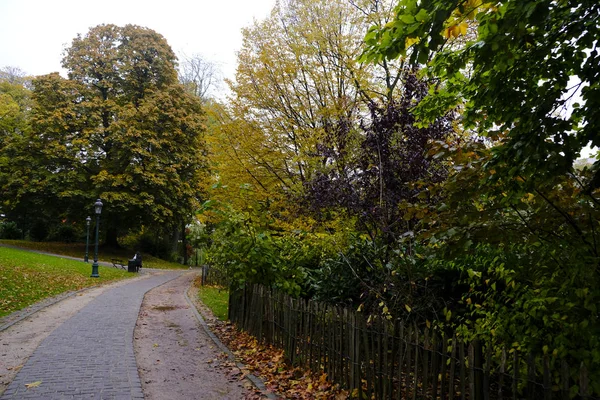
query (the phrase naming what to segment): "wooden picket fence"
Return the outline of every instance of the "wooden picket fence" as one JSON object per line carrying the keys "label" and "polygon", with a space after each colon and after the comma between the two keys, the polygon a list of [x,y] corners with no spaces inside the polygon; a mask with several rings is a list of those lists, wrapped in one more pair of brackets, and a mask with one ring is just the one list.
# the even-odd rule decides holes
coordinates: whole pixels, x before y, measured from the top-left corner
{"label": "wooden picket fence", "polygon": [[213,267],[209,265],[202,265],[201,274],[201,278],[202,285],[214,286],[218,286],[226,288],[230,286],[230,280],[225,272],[217,268]]}
{"label": "wooden picket fence", "polygon": [[429,329],[420,330],[415,325],[389,320],[382,316],[365,316],[361,313],[301,299],[296,299],[258,285],[230,292],[229,319],[239,327],[269,344],[282,348],[291,363],[305,365],[317,373],[325,372],[332,383],[338,384],[360,399],[472,399],[477,400],[502,399],[598,399],[597,393],[590,393],[588,372],[584,365],[573,368],[564,361],[557,366],[546,356],[521,355],[514,351],[497,351],[492,354],[492,348],[478,341],[467,343],[457,339],[456,335],[440,335]]}

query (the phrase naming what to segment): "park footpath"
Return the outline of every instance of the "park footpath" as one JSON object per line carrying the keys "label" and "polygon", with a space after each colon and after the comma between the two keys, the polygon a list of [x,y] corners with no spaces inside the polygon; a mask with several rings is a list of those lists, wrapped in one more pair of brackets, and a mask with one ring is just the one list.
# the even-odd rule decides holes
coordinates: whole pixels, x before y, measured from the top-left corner
{"label": "park footpath", "polygon": [[132,340],[134,329],[142,301],[146,292],[180,276],[182,272],[167,272],[160,274],[153,274],[149,277],[107,290],[62,324],[49,335],[34,352],[0,398],[0,400],[28,399],[144,399],[135,357]]}

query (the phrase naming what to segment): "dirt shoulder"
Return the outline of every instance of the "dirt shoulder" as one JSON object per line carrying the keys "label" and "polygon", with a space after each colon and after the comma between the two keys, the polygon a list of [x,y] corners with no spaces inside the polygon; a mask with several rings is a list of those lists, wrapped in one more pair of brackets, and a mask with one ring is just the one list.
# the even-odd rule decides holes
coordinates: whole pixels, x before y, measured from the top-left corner
{"label": "dirt shoulder", "polygon": [[243,399],[256,398],[251,384],[240,376],[239,369],[232,365],[204,331],[194,314],[184,295],[192,283],[195,273],[188,273],[148,292],[144,299],[134,334],[134,346],[145,399],[150,400],[167,399]]}

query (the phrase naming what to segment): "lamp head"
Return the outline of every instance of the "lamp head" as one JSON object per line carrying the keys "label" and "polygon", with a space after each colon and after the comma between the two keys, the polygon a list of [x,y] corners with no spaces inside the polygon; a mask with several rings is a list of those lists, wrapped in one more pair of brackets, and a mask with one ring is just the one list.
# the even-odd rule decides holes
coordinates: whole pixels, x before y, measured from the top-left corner
{"label": "lamp head", "polygon": [[103,204],[101,201],[101,199],[97,199],[97,200],[94,205],[95,209],[95,213],[96,215],[100,215],[102,210]]}
{"label": "lamp head", "polygon": [[89,226],[91,221],[91,217],[89,215],[86,219],[86,225]]}

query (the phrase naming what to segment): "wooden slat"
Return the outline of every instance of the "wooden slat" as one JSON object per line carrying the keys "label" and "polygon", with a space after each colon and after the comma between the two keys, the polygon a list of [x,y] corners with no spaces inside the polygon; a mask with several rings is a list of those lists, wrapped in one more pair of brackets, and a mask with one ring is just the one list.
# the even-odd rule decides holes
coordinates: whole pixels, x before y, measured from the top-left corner
{"label": "wooden slat", "polygon": [[519,374],[519,370],[518,355],[516,351],[514,351],[513,356],[513,375],[512,390],[512,394],[513,400],[517,400],[518,396],[518,388]]}
{"label": "wooden slat", "polygon": [[589,396],[589,381],[587,368],[583,362],[582,362],[580,366],[580,379],[579,383],[580,395],[583,400],[587,399]]}
{"label": "wooden slat", "polygon": [[369,341],[369,336],[367,330],[367,321],[365,320],[363,332],[364,354],[365,377],[366,383],[366,395],[369,400],[372,396],[372,386],[373,378],[372,369],[370,363],[371,358],[372,360],[372,354]]}
{"label": "wooden slat", "polygon": [[310,300],[308,305],[309,309],[309,344],[310,342],[309,351],[309,355],[308,355],[311,368],[313,371],[317,371],[319,364],[318,358],[317,341],[319,337],[317,333],[318,325],[318,317],[316,309],[316,304]]}
{"label": "wooden slat", "polygon": [[381,318],[383,326],[383,346],[382,344],[383,352],[383,368],[384,383],[383,398],[390,398],[392,395],[392,386],[393,368],[390,364],[389,353],[393,350],[391,349],[393,338],[393,332],[389,332],[391,328],[389,322],[385,318]]}
{"label": "wooden slat", "polygon": [[440,396],[441,400],[445,400],[447,395],[447,364],[448,356],[447,352],[448,342],[448,338],[446,332],[443,333],[441,347],[440,345],[441,353],[440,359],[441,365],[441,375],[440,392]]}
{"label": "wooden slat", "polygon": [[398,365],[398,371],[397,373],[398,379],[397,400],[401,400],[403,391],[403,383],[406,378],[406,372],[404,368],[404,360],[406,353],[406,341],[403,322],[400,322],[398,330],[398,352],[396,357]]}
{"label": "wooden slat", "polygon": [[455,377],[456,363],[457,343],[457,339],[455,333],[452,338],[451,360],[450,369],[448,380],[448,395],[449,400],[454,400],[455,394]]}
{"label": "wooden slat", "polygon": [[474,354],[474,350],[473,343],[469,343],[468,348],[469,373],[469,387],[470,399],[481,400],[476,398],[475,389],[475,377],[474,358],[475,358]]}
{"label": "wooden slat", "polygon": [[431,385],[432,391],[431,398],[437,400],[440,369],[439,362],[440,358],[438,352],[439,342],[438,335],[434,333],[431,337],[431,347],[432,351],[431,356]]}
{"label": "wooden slat", "polygon": [[384,351],[383,340],[384,334],[383,329],[383,318],[379,317],[374,318],[376,322],[374,325],[376,331],[373,336],[373,337],[377,351],[376,362],[374,363],[376,380],[376,388],[377,398],[385,398],[384,391],[385,386],[384,377]]}
{"label": "wooden slat", "polygon": [[551,379],[550,372],[549,359],[547,355],[544,355],[543,360],[544,378],[543,376],[544,382],[544,400],[551,400],[552,398],[552,394]]}
{"label": "wooden slat", "polygon": [[345,334],[346,340],[345,344],[346,348],[347,361],[346,378],[345,387],[351,390],[353,387],[354,369],[353,367],[355,359],[354,354],[354,328],[351,320],[353,315],[347,310],[349,309],[344,309],[344,320],[346,335]]}
{"label": "wooden slat", "polygon": [[473,359],[473,364],[471,364],[474,379],[472,384],[473,390],[473,397],[470,399],[477,400],[484,400],[483,379],[484,373],[483,369],[483,365],[482,346],[480,340],[475,340],[472,345]]}
{"label": "wooden slat", "polygon": [[343,330],[343,350],[341,356],[343,363],[343,371],[345,379],[342,381],[343,387],[348,388],[350,387],[350,383],[352,371],[351,366],[351,360],[350,356],[352,352],[353,347],[353,343],[351,341],[352,334],[351,333],[352,331],[349,325],[349,314],[347,309],[342,309],[342,318],[341,323]]}
{"label": "wooden slat", "polygon": [[324,324],[327,330],[327,341],[325,350],[327,359],[327,371],[332,380],[335,380],[335,361],[334,338],[334,327],[328,315],[332,312],[330,305],[325,306]]}
{"label": "wooden slat", "polygon": [[414,375],[413,396],[413,400],[416,400],[419,384],[419,366],[420,356],[421,350],[419,344],[419,332],[415,324],[414,333]]}
{"label": "wooden slat", "polygon": [[398,391],[394,390],[396,389],[395,380],[397,375],[396,372],[397,368],[398,352],[398,328],[399,324],[397,320],[394,320],[394,322],[390,324],[390,329],[391,329],[389,341],[390,350],[389,357],[389,397],[387,398],[393,399]]}
{"label": "wooden slat", "polygon": [[535,372],[535,362],[532,354],[530,353],[527,357],[527,393],[528,399],[536,400]]}
{"label": "wooden slat", "polygon": [[364,318],[361,314],[356,316],[355,322],[356,332],[355,344],[356,364],[356,383],[358,390],[359,398],[362,399],[363,397],[362,383],[363,373],[362,365],[363,361],[362,354],[363,354],[363,350],[360,345],[361,341],[361,333],[363,325]]}
{"label": "wooden slat", "polygon": [[460,374],[460,387],[461,399],[464,400],[466,399],[466,385],[465,362],[465,346],[464,342],[461,341],[459,344],[459,352]]}
{"label": "wooden slat", "polygon": [[570,388],[569,382],[570,380],[569,371],[569,367],[565,359],[564,361],[564,358],[561,362],[561,399],[564,400],[569,400],[570,398],[569,388]]}
{"label": "wooden slat", "polygon": [[407,334],[406,336],[407,340],[406,353],[407,357],[405,375],[404,373],[405,381],[405,395],[404,399],[409,399],[413,385],[413,377],[411,377],[412,363],[412,352],[413,348],[412,341],[412,327],[410,324],[407,328]]}
{"label": "wooden slat", "polygon": [[507,361],[506,347],[503,347],[501,357],[501,361],[499,369],[498,388],[498,400],[503,400],[504,392],[504,383],[506,368],[506,359]]}
{"label": "wooden slat", "polygon": [[422,353],[423,355],[422,360],[423,370],[422,368],[423,373],[422,384],[422,395],[427,396],[428,387],[430,370],[429,368],[430,350],[429,352],[430,344],[430,332],[428,328],[425,328],[424,334],[423,349]]}
{"label": "wooden slat", "polygon": [[485,354],[484,364],[483,379],[483,396],[484,400],[490,400],[490,374],[492,359],[492,346],[488,345]]}

